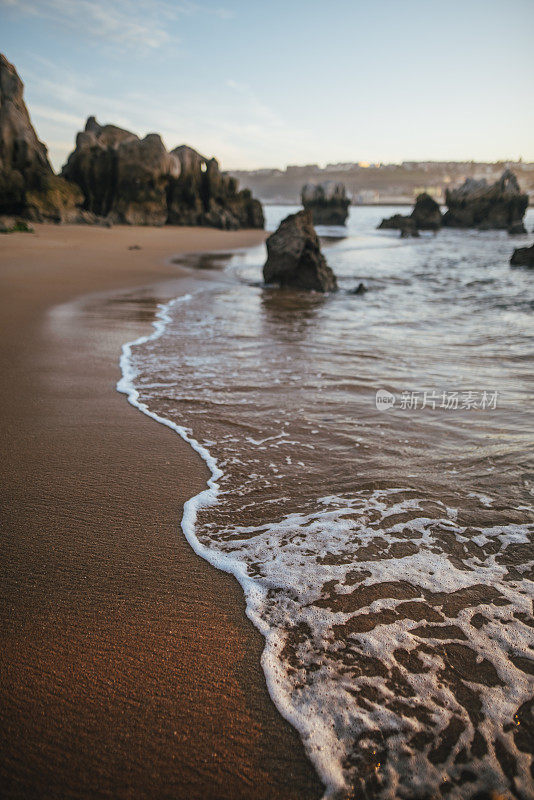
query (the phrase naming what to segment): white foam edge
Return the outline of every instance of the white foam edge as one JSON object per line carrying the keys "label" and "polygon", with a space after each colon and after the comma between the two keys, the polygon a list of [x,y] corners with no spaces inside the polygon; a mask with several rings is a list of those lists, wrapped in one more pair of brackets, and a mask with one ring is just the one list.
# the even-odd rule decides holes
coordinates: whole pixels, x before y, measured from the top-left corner
{"label": "white foam edge", "polygon": [[311,730],[285,697],[277,678],[277,666],[272,638],[276,636],[255,611],[267,592],[247,575],[243,566],[239,561],[219,552],[210,550],[197,539],[195,525],[199,509],[216,503],[219,490],[218,481],[224,474],[207,448],[194,439],[187,429],[152,411],[140,399],[139,391],[135,388],[134,381],[137,373],[131,362],[132,348],[160,339],[171,319],[170,310],[177,304],[189,302],[194,294],[188,293],[158,306],[153,323],[153,332],[126,343],[122,347],[119,363],[122,375],[116,385],[117,390],[127,396],[128,402],[147,416],[173,430],[197,452],[209,468],[211,475],[207,482],[207,488],[185,502],[181,523],[181,528],[187,541],[196,554],[218,569],[233,575],[239,582],[245,595],[247,617],[266,639],[261,661],[269,694],[278,711],[299,733],[309,758],[325,787],[324,800],[328,800],[346,786],[342,772],[328,757],[324,758],[305,744]]}

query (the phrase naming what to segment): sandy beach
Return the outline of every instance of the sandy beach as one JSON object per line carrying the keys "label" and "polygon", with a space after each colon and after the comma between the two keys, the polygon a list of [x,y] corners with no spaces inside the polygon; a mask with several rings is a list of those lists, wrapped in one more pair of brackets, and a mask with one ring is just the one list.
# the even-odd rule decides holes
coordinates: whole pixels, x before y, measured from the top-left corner
{"label": "sandy beach", "polygon": [[295,731],[281,718],[269,699],[260,665],[263,640],[244,615],[244,597],[235,579],[211,567],[193,553],[178,528],[183,502],[203,488],[208,474],[204,462],[175,434],[140,414],[116,389],[121,344],[149,331],[161,283],[166,297],[186,291],[190,276],[171,263],[172,256],[187,252],[229,249],[260,243],[263,231],[224,232],[186,228],[81,227],[37,226],[34,234],[13,234],[0,237],[0,274],[3,333],[1,343],[2,529],[0,726],[4,752],[0,768],[0,794],[6,798],[311,798],[320,797],[322,789]]}

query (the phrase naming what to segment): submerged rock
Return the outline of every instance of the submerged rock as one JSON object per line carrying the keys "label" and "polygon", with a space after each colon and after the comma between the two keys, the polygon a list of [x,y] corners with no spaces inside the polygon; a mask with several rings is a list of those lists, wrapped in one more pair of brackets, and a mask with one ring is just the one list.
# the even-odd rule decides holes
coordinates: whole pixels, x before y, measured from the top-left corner
{"label": "submerged rock", "polygon": [[345,184],[329,181],[318,184],[307,183],[303,188],[301,194],[302,204],[306,210],[310,210],[312,214],[313,225],[345,225],[350,201],[346,194]]}
{"label": "submerged rock", "polygon": [[429,194],[423,193],[417,196],[414,208],[410,215],[406,215],[396,214],[389,218],[384,218],[378,227],[380,229],[392,229],[399,230],[402,238],[411,237],[418,237],[418,230],[431,230],[436,231],[440,229],[442,222],[442,214],[438,203]]}
{"label": "submerged rock", "polygon": [[367,289],[364,283],[360,282],[357,287],[348,291],[348,294],[353,295],[361,295],[366,293]]}
{"label": "submerged rock", "polygon": [[521,248],[515,250],[510,260],[510,264],[514,266],[524,266],[534,268],[534,244],[529,247]]}
{"label": "submerged rock", "polygon": [[24,87],[15,67],[0,53],[0,214],[19,215],[37,221],[80,221],[80,207],[83,197],[78,187],[55,175],[48,159],[46,146],[39,140],[33,127],[23,97]]}
{"label": "submerged rock", "polygon": [[407,238],[412,237],[414,238],[419,237],[419,231],[415,222],[411,217],[407,217],[400,225],[399,229],[401,238]]}
{"label": "submerged rock", "polygon": [[311,211],[304,210],[286,217],[275,232],[266,241],[268,257],[263,269],[264,282],[294,287],[299,289],[323,292],[336,291],[338,282],[332,270],[328,266],[320,248],[320,244],[313,225]]}
{"label": "submerged rock", "polygon": [[478,228],[482,230],[501,229],[506,230],[522,222],[528,203],[528,195],[521,192],[516,176],[511,170],[506,170],[498,181],[493,184],[488,185],[485,179],[479,180],[467,179],[462,186],[456,189],[446,191],[446,202],[448,209],[443,219],[443,225],[451,227],[470,228]]}
{"label": "submerged rock", "polygon": [[414,237],[418,237],[419,233],[415,222],[411,216],[396,214],[391,217],[383,219],[378,228],[381,229],[391,229],[400,231],[401,238]]}

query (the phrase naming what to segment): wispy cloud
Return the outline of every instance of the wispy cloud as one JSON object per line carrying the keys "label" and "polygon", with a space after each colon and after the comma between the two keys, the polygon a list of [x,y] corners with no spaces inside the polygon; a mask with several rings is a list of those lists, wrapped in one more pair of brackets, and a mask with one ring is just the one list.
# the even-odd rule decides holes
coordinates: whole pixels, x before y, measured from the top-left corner
{"label": "wispy cloud", "polygon": [[39,17],[50,20],[56,25],[73,30],[83,30],[91,37],[110,42],[120,48],[142,48],[146,50],[153,50],[171,44],[175,45],[180,41],[174,30],[179,17],[210,13],[222,19],[231,19],[232,13],[223,8],[212,8],[187,0],[176,2],[168,2],[164,0],[138,0],[134,3],[129,0],[0,0],[0,6],[9,10],[14,14],[18,13],[28,16]]}

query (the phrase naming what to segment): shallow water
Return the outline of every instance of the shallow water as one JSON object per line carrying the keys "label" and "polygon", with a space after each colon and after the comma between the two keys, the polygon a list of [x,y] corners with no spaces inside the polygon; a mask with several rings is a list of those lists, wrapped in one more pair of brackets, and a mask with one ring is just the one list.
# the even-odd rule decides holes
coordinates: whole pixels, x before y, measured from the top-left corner
{"label": "shallow water", "polygon": [[[330,797],[465,798],[493,790],[510,797],[534,797],[531,763],[534,731],[533,513],[534,272],[508,267],[512,249],[529,243],[533,236],[511,238],[504,232],[445,231],[401,241],[396,232],[376,231],[378,221],[398,209],[352,208],[347,229],[322,229],[325,256],[337,275],[341,291],[329,297],[267,288],[261,284],[264,247],[187,264],[211,277],[193,297],[165,308],[156,335],[127,350],[124,366],[139,403],[201,444],[220,487],[185,512],[192,542],[207,558],[238,575],[247,596],[249,614],[267,639],[263,662],[270,691],[281,712],[297,727]],[[293,208],[267,208],[267,225],[272,229]],[[377,409],[376,392],[385,389],[395,405]],[[368,291],[362,295],[347,294],[362,280]],[[530,210],[526,228],[534,228],[534,213]]]}

